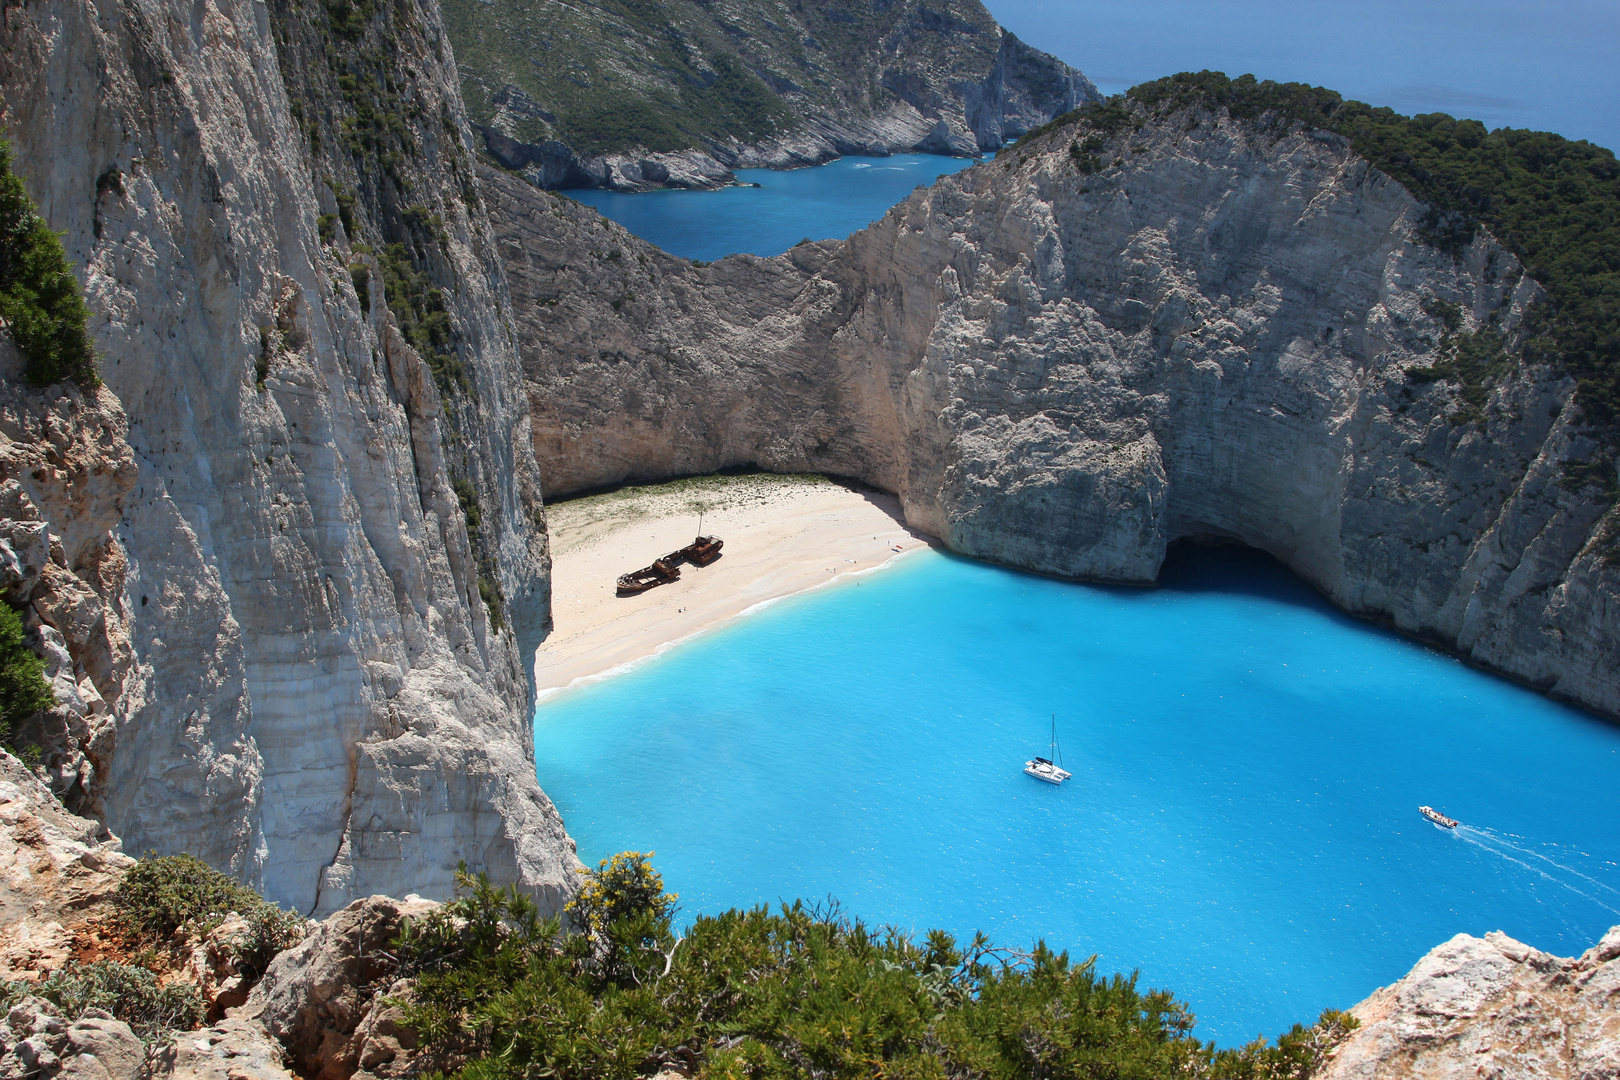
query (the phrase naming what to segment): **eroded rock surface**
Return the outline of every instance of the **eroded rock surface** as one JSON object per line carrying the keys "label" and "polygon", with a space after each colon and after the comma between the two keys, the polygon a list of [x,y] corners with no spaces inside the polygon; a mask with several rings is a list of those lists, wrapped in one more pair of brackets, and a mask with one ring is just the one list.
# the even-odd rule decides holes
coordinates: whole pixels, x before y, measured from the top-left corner
{"label": "eroded rock surface", "polygon": [[121,852],[121,842],[96,821],[68,813],[54,794],[12,755],[0,749],[0,978],[35,978],[56,969],[68,960],[72,944],[71,926],[87,910],[109,898],[133,860]]}
{"label": "eroded rock surface", "polygon": [[1462,933],[1433,950],[1400,982],[1380,990],[1351,1011],[1362,1025],[1335,1053],[1318,1080],[1401,1080],[1420,1077],[1426,1080],[1517,1080],[1534,1077],[1549,1080],[1592,1080],[1620,1076],[1620,927],[1614,928],[1594,947],[1578,958],[1556,958],[1494,931],[1480,939]]}
{"label": "eroded rock surface", "polygon": [[0,1025],[0,1076],[8,1080],[136,1080],[144,1075],[145,1046],[128,1025],[99,1010],[92,1010],[85,1017],[70,1021],[51,1003],[39,998],[25,998],[13,1005]]}
{"label": "eroded rock surface", "polygon": [[514,295],[537,454],[552,493],[740,465],[852,475],[900,495],[909,522],[963,553],[1064,577],[1152,582],[1169,544],[1183,538],[1236,541],[1270,552],[1340,605],[1612,716],[1620,713],[1620,571],[1603,560],[1619,514],[1593,489],[1564,484],[1566,463],[1588,461],[1595,448],[1570,403],[1574,383],[1550,370],[1519,365],[1474,408],[1455,382],[1414,380],[1410,372],[1434,365],[1451,303],[1461,332],[1497,327],[1512,341],[1538,290],[1504,248],[1482,233],[1458,259],[1420,242],[1425,207],[1332,135],[1298,127],[1277,131],[1206,111],[1165,116],[1106,139],[1090,172],[1068,151],[1078,132],[1063,129],[921,191],[845,243],[806,244],[772,260],[737,255],[702,269],[655,251],[589,212],[492,172],[484,174]]}
{"label": "eroded rock surface", "polygon": [[211,1027],[182,1034],[154,1054],[150,1069],[144,1075],[153,1080],[295,1080],[295,1074],[286,1067],[284,1050],[262,1026],[252,1021],[232,1018]]}
{"label": "eroded rock surface", "polygon": [[[527,409],[503,312],[505,288],[470,170],[470,137],[435,5],[411,3],[378,11],[371,22],[327,41],[325,15],[231,0],[192,4],[47,0],[10,9],[0,34],[0,93],[19,171],[85,280],[104,390],[17,391],[12,368],[0,373],[0,519],[7,593],[32,604],[65,713],[43,740],[59,788],[139,850],[189,851],[304,912],[328,912],[377,889],[448,895],[458,861],[526,885],[552,907],[573,887],[574,850],[532,773],[526,656],[547,629],[547,554]],[[387,99],[368,105],[343,89],[341,67],[385,41]],[[362,109],[392,118],[365,140],[348,138]],[[386,273],[407,284],[387,302]]]}
{"label": "eroded rock surface", "polygon": [[116,722],[110,703],[120,701],[133,659],[125,592],[126,558],[115,534],[138,472],[127,439],[127,421],[116,397],[104,387],[84,391],[76,387],[32,388],[21,383],[22,357],[9,337],[0,336],[0,590],[7,601],[23,606],[23,627],[37,641],[58,706],[21,722],[11,734],[12,745],[34,747],[55,791],[70,808],[96,815],[104,810],[96,774],[110,765],[116,740]]}
{"label": "eroded rock surface", "polygon": [[[300,944],[278,955],[250,996],[244,1015],[257,1019],[284,1045],[299,1075],[316,1080],[348,1080],[361,1065],[364,1055],[367,1068],[389,1061],[398,1051],[398,1030],[371,1014],[388,1010],[378,996],[386,997],[399,965],[390,948],[408,919],[422,919],[439,905],[413,897],[400,901],[380,895],[354,902],[328,918]],[[394,1047],[382,1050],[381,1039],[393,1038]]]}

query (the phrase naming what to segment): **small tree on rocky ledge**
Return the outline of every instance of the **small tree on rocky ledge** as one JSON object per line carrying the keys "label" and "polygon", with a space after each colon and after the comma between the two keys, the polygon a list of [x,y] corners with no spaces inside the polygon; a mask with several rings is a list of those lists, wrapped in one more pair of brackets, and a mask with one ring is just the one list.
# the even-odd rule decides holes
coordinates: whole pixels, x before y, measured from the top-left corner
{"label": "small tree on rocky ledge", "polygon": [[26,359],[24,379],[35,386],[70,380],[88,388],[99,384],[94,353],[87,328],[89,314],[77,279],[69,265],[60,238],[39,215],[21,179],[12,170],[13,153],[9,143],[0,138],[0,318]]}

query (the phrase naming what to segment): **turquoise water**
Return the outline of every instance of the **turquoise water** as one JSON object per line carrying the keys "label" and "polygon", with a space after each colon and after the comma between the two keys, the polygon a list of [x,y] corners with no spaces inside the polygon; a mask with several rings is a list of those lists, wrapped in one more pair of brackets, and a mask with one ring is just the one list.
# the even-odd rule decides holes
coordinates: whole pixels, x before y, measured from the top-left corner
{"label": "turquoise water", "polygon": [[1010,31],[1082,69],[1107,94],[1181,70],[1213,69],[1327,86],[1352,97],[1409,114],[1442,111],[1499,126],[1547,130],[1620,148],[1620,34],[1620,5],[1608,0],[1251,0],[986,0],[986,6]]}
{"label": "turquoise water", "polygon": [[[687,914],[789,898],[834,896],[869,921],[986,932],[1006,944],[1050,943],[1176,991],[1201,1018],[1200,1034],[1231,1044],[1358,1001],[1455,933],[1499,930],[1563,955],[1583,950],[1620,917],[1620,729],[1337,613],[1275,564],[1247,552],[1174,557],[1158,590],[1091,587],[1028,576],[928,551],[877,574],[791,599],[681,646],[630,672],[542,703],[535,718],[538,774],[589,862],[623,849],[651,850]],[[1043,749],[1054,710],[1071,782],[1055,789],[1021,774],[1022,760]],[[1466,823],[1453,834],[1424,823],[1414,809],[1427,802]]]}
{"label": "turquoise water", "polygon": [[740,252],[764,256],[778,255],[802,240],[843,238],[873,223],[914,190],[974,163],[969,159],[911,153],[884,158],[847,157],[819,167],[783,171],[760,169],[737,171],[739,183],[758,183],[760,187],[730,187],[714,191],[660,191],[630,194],[598,190],[571,190],[566,194],[597,209],[638,236],[680,257],[709,261]]}

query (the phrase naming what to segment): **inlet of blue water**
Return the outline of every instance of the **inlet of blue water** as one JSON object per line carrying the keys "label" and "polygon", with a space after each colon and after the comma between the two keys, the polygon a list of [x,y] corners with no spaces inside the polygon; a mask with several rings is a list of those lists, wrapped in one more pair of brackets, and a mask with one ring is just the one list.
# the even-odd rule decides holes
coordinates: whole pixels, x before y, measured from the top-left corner
{"label": "inlet of blue water", "polygon": [[[1454,934],[1497,930],[1565,956],[1585,949],[1620,917],[1620,728],[1336,612],[1286,571],[1254,553],[1202,552],[1174,556],[1158,589],[1107,588],[1042,579],[929,551],[880,572],[792,598],[681,645],[640,667],[541,703],[535,721],[538,774],[589,863],[622,849],[652,850],[686,917],[731,906],[833,896],[869,922],[986,933],[1019,947],[1038,939],[1175,992],[1198,1013],[1200,1035],[1231,1045],[1358,1001]],[[1053,788],[1021,773],[1023,760],[1045,751],[1053,712],[1071,781]],[[1422,821],[1416,806],[1428,803],[1465,823],[1452,833]]]}
{"label": "inlet of blue water", "polygon": [[884,158],[846,157],[819,167],[783,171],[764,169],[738,170],[739,185],[710,192],[671,190],[629,194],[602,190],[569,190],[566,194],[593,207],[647,241],[684,258],[712,261],[737,252],[774,257],[803,240],[841,239],[883,217],[887,211],[917,188],[973,164],[970,159],[911,153]]}

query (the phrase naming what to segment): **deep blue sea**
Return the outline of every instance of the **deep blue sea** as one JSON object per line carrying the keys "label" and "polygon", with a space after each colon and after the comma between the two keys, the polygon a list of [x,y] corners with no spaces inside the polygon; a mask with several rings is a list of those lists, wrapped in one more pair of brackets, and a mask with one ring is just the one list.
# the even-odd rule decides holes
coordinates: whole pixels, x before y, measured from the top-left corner
{"label": "deep blue sea", "polygon": [[622,193],[599,190],[571,190],[566,194],[597,209],[638,236],[684,258],[712,261],[739,252],[767,256],[780,254],[800,241],[842,238],[873,223],[914,190],[973,163],[971,159],[909,153],[885,158],[847,157],[819,167],[782,171],[765,169],[737,170],[738,183],[762,185],[730,187],[714,191],[666,191]]}
{"label": "deep blue sea", "polygon": [[[687,916],[728,906],[832,896],[871,922],[989,934],[1014,946],[1038,939],[1176,991],[1200,1016],[1200,1034],[1231,1045],[1358,1001],[1455,933],[1499,930],[1561,955],[1587,949],[1620,914],[1620,729],[1343,615],[1266,557],[1241,551],[1176,553],[1158,589],[1096,587],[1044,579],[927,551],[865,577],[792,598],[681,645],[640,667],[542,703],[535,718],[538,774],[589,862],[623,849],[651,850]],[[1022,774],[1022,761],[1046,748],[1053,712],[1071,781],[1056,789]],[[1427,802],[1465,823],[1454,834],[1425,823],[1415,811]]]}

